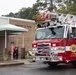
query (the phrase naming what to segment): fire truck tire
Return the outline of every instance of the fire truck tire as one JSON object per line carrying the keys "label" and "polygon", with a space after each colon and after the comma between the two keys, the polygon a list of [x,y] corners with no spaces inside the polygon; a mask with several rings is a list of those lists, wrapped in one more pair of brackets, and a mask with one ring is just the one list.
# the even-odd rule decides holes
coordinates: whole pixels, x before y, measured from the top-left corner
{"label": "fire truck tire", "polygon": [[48,65],[52,67],[56,67],[57,65],[57,63],[52,63],[48,62]]}
{"label": "fire truck tire", "polygon": [[76,67],[76,61],[72,62],[72,63],[75,69]]}
{"label": "fire truck tire", "polygon": [[76,68],[76,61],[72,61],[71,63],[72,63],[74,68]]}

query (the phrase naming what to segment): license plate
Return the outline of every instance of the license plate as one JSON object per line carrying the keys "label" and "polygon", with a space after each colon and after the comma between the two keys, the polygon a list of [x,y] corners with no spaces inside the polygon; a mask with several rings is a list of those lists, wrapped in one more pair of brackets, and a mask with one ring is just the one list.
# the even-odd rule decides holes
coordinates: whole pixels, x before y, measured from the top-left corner
{"label": "license plate", "polygon": [[40,60],[40,57],[36,57],[36,60]]}

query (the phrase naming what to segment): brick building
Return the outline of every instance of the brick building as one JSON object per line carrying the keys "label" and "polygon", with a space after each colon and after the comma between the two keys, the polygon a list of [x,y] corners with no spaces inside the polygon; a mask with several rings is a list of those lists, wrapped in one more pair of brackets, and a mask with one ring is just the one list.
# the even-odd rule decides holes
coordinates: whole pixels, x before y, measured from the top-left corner
{"label": "brick building", "polygon": [[[9,51],[11,46],[13,43],[15,47],[18,47],[19,51],[19,52],[23,54],[25,52],[21,50],[23,49],[27,51],[32,49],[31,45],[33,40],[34,40],[35,36],[35,30],[36,26],[35,21],[31,20],[23,19],[16,18],[6,17],[0,17],[0,25],[7,24],[13,24],[17,26],[23,27],[29,30],[27,31],[29,32],[24,32],[18,35],[10,35],[9,34],[8,39],[7,46]],[[2,54],[2,51],[4,47],[4,36],[0,36],[0,47],[1,45],[0,50],[1,50],[0,54]]]}

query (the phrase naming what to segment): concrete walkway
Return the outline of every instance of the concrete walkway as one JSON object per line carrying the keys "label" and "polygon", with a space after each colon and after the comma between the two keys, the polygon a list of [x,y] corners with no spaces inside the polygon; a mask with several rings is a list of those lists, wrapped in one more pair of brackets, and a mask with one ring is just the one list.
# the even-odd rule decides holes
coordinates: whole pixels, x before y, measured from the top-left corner
{"label": "concrete walkway", "polygon": [[19,59],[17,60],[10,60],[4,61],[0,61],[0,66],[7,66],[20,65],[27,64],[31,64],[30,60],[26,59]]}

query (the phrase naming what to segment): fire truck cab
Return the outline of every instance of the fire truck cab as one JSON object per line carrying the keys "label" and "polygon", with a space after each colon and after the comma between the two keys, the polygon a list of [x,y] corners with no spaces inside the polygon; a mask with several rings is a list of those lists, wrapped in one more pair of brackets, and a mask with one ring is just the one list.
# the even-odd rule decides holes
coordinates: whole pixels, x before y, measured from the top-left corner
{"label": "fire truck cab", "polygon": [[36,32],[35,40],[32,42],[32,52],[34,55],[34,56],[33,60],[37,61],[41,61],[45,63],[46,63],[51,66],[55,66],[60,63],[72,63],[75,67],[76,65],[76,24],[74,23],[62,23],[64,24],[60,23],[57,23],[55,24],[51,21],[47,22],[46,22],[38,26],[41,27],[37,29]]}

